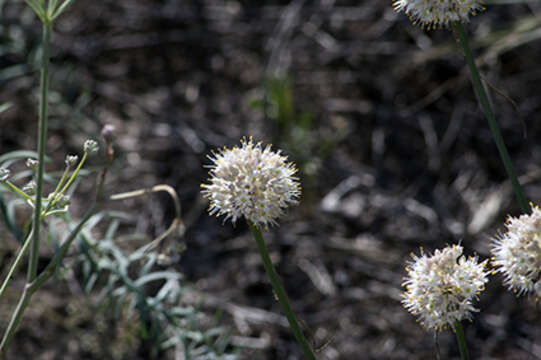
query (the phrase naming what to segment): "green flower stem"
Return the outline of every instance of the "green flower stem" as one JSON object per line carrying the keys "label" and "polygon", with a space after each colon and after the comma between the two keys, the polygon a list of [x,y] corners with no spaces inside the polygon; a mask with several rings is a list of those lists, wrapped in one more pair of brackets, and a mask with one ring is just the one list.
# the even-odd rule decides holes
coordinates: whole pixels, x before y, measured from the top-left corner
{"label": "green flower stem", "polygon": [[311,360],[315,360],[316,358],[303,333],[297,321],[296,316],[292,309],[285,291],[282,286],[278,275],[273,266],[266,246],[260,230],[254,224],[249,224],[249,226],[255,239],[264,264],[265,269],[271,281],[272,286],[280,304],[286,316],[297,341],[301,347],[306,357]]}
{"label": "green flower stem", "polygon": [[460,321],[456,321],[454,326],[454,330],[457,340],[462,360],[469,360],[469,356],[467,346],[463,329],[462,325]]}
{"label": "green flower stem", "polygon": [[37,273],[37,267],[40,236],[41,212],[43,185],[43,178],[45,163],[45,155],[47,134],[48,102],[49,78],[50,38],[51,40],[52,25],[50,21],[44,20],[43,25],[41,77],[40,80],[40,97],[39,118],[38,141],[38,154],[37,189],[33,219],[33,234],[27,276],[27,282],[29,283],[33,281]]}
{"label": "green flower stem", "polygon": [[24,312],[30,301],[32,294],[28,290],[30,284],[27,284],[19,301],[10,321],[0,344],[0,356],[5,356],[8,346],[13,337]]}
{"label": "green flower stem", "polygon": [[[64,194],[65,192],[73,182],[79,173],[88,156],[88,152],[84,152],[83,156],[77,167],[74,171],[67,183],[64,186],[60,192],[59,191],[58,197]],[[55,201],[58,200],[55,197]]]}
{"label": "green flower stem", "polygon": [[25,193],[15,185],[9,181],[5,181],[4,184],[9,187],[11,191],[12,191],[18,195],[29,201],[33,203],[35,199]]}
{"label": "green flower stem", "polygon": [[461,22],[454,22],[453,28],[463,49],[464,53],[471,75],[471,80],[483,109],[501,158],[511,183],[521,210],[525,213],[529,213],[528,204],[516,174],[508,152],[502,137],[500,129],[490,105],[487,95],[476,66],[472,52],[469,45],[467,36]]}
{"label": "green flower stem", "polygon": [[57,6],[58,0],[50,0],[48,4],[47,12],[47,16],[51,19],[55,11]]}
{"label": "green flower stem", "polygon": [[43,212],[42,216],[48,215],[52,214],[49,211],[56,203],[59,199],[66,191],[73,182],[79,173],[84,163],[88,156],[88,152],[85,152],[82,158],[77,167],[72,174],[68,181],[60,191],[60,189],[64,183],[65,179],[67,178],[67,174],[69,170],[69,165],[66,169],[53,194],[52,199],[47,206],[46,210]]}
{"label": "green flower stem", "polygon": [[56,198],[56,197],[65,181],[66,181],[68,174],[69,174],[70,166],[66,166],[66,167],[53,193],[52,199]]}
{"label": "green flower stem", "polygon": [[31,242],[33,236],[32,235],[32,231],[31,231],[24,242],[24,243],[19,252],[14,262],[11,266],[5,278],[1,288],[0,289],[0,300],[1,300],[4,294],[5,290],[11,279],[11,278],[15,271],[18,267],[26,252]]}

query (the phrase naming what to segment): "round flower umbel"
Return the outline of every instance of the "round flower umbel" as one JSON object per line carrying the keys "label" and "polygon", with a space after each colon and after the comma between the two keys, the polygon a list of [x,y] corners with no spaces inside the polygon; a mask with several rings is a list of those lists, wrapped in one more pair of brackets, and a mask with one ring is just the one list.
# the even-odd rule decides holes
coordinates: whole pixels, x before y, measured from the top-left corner
{"label": "round flower umbel", "polygon": [[485,269],[487,261],[479,263],[477,257],[466,257],[462,255],[463,247],[454,245],[441,250],[436,250],[432,256],[428,256],[421,251],[421,256],[412,255],[413,261],[408,262],[406,269],[408,274],[403,284],[407,289],[402,297],[402,303],[407,310],[418,317],[421,324],[430,329],[438,331],[449,328],[454,328],[455,322],[465,319],[471,319],[471,313],[479,311],[473,306],[473,301],[484,288],[488,273]]}
{"label": "round flower umbel", "polygon": [[393,5],[394,9],[399,12],[402,11],[409,16],[413,23],[429,29],[434,29],[444,27],[449,27],[450,24],[457,21],[462,22],[468,22],[470,15],[475,15],[480,11],[484,11],[481,0],[394,0]]}
{"label": "round flower umbel", "polygon": [[507,232],[494,240],[492,249],[493,257],[492,262],[499,272],[505,275],[505,285],[511,290],[521,295],[531,292],[535,292],[537,297],[541,297],[541,210],[536,206],[532,206],[532,211],[530,215],[522,215],[517,218],[509,217],[506,224]]}
{"label": "round flower umbel", "polygon": [[284,214],[284,209],[291,205],[296,205],[301,192],[298,178],[294,176],[297,170],[293,163],[287,162],[287,158],[278,151],[272,151],[270,146],[263,147],[260,142],[255,144],[251,138],[241,140],[241,147],[224,148],[208,156],[214,164],[210,166],[210,184],[202,184],[202,195],[210,200],[209,214],[219,216],[225,215],[224,221],[228,219],[235,223],[237,219],[243,216],[250,222],[259,227],[266,227],[277,224],[276,219]]}

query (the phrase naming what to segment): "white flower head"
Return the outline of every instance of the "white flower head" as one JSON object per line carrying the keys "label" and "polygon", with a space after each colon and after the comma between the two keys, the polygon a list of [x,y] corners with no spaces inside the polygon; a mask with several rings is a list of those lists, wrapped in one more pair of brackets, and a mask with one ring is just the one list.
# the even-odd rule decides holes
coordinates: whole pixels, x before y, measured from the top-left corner
{"label": "white flower head", "polygon": [[288,161],[286,156],[281,155],[280,151],[272,152],[270,144],[264,147],[259,143],[254,143],[252,139],[247,140],[243,137],[240,147],[224,148],[207,157],[214,163],[209,166],[210,184],[201,184],[203,196],[210,200],[209,214],[219,216],[225,215],[224,221],[230,218],[233,223],[241,217],[245,217],[248,221],[257,226],[266,228],[270,225],[277,225],[276,219],[283,215],[286,208],[291,205],[296,205],[301,192],[299,180],[295,175],[297,170],[294,164]]}
{"label": "white flower head", "polygon": [[484,10],[481,0],[394,0],[393,5],[394,9],[399,12],[403,10],[405,14],[409,15],[412,22],[419,25],[424,28],[433,29],[444,27],[448,28],[450,24],[457,21],[462,22],[468,22],[470,15],[475,15],[479,12]]}
{"label": "white flower head", "polygon": [[405,308],[414,315],[418,316],[420,323],[429,329],[439,331],[454,327],[455,322],[465,319],[471,319],[471,313],[480,311],[473,306],[473,302],[484,288],[485,284],[488,280],[488,271],[484,271],[488,260],[479,263],[477,257],[466,257],[462,255],[463,247],[454,245],[440,250],[436,250],[432,256],[428,256],[421,251],[421,256],[412,255],[413,260],[409,262],[406,268],[408,275],[402,285],[407,288],[402,296],[402,303]]}
{"label": "white flower head", "polygon": [[536,206],[532,206],[532,212],[528,215],[524,214],[517,218],[509,217],[506,224],[507,232],[494,239],[492,251],[493,256],[492,263],[505,278],[504,283],[511,290],[521,295],[531,292],[535,292],[537,297],[541,297],[541,283],[540,279],[541,271],[541,210]]}

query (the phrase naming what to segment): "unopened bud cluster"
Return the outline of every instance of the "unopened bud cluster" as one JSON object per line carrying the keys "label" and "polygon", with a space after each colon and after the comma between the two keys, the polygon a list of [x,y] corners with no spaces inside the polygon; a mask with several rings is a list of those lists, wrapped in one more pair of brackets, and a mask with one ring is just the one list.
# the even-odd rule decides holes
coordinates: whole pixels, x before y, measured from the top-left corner
{"label": "unopened bud cluster", "polygon": [[276,219],[284,214],[284,209],[291,205],[297,204],[301,192],[298,178],[294,176],[297,170],[292,162],[288,162],[286,157],[277,152],[272,151],[270,146],[263,147],[260,143],[254,143],[251,138],[241,140],[241,147],[225,148],[208,157],[214,162],[210,167],[210,173],[209,184],[202,184],[202,195],[210,200],[209,213],[218,216],[225,216],[225,220],[230,219],[234,223],[241,217],[245,217],[248,221],[257,226],[265,227],[277,224]]}
{"label": "unopened bud cluster", "polygon": [[485,9],[480,0],[395,0],[393,4],[394,9],[399,12],[402,11],[409,16],[413,23],[429,29],[434,29],[443,27],[447,27],[454,22],[468,22],[470,15],[476,15],[476,13]]}
{"label": "unopened bud cluster", "polygon": [[458,321],[471,318],[471,313],[478,311],[472,304],[480,292],[484,290],[485,284],[488,280],[488,273],[485,269],[487,261],[479,263],[477,257],[466,257],[462,255],[463,247],[454,245],[440,250],[436,250],[432,256],[428,256],[421,251],[421,256],[412,255],[413,260],[409,262],[406,268],[408,275],[403,284],[406,288],[402,301],[405,308],[414,315],[418,316],[420,323],[429,329],[439,331],[449,328],[454,328],[454,324]]}
{"label": "unopened bud cluster", "polygon": [[495,239],[494,238],[492,251],[493,257],[492,262],[499,272],[503,274],[505,278],[504,282],[507,287],[520,295],[533,292],[539,297],[541,297],[541,212],[538,206],[534,206],[530,215],[524,214],[517,218],[509,217],[506,224],[507,232]]}
{"label": "unopened bud cluster", "polygon": [[78,156],[76,155],[67,155],[65,159],[65,163],[67,167],[71,167],[76,165],[78,161]]}
{"label": "unopened bud cluster", "polygon": [[27,183],[27,184],[23,186],[22,191],[26,194],[30,196],[32,196],[36,195],[37,189],[37,185],[35,181],[33,180],[32,180]]}
{"label": "unopened bud cluster", "polygon": [[28,168],[34,172],[38,170],[39,162],[38,160],[32,158],[28,158],[25,163],[27,167]]}
{"label": "unopened bud cluster", "polygon": [[99,148],[98,143],[94,140],[86,140],[83,147],[84,148],[84,152],[89,153],[89,154],[97,152]]}
{"label": "unopened bud cluster", "polygon": [[7,181],[11,173],[9,169],[1,167],[0,168],[0,182]]}

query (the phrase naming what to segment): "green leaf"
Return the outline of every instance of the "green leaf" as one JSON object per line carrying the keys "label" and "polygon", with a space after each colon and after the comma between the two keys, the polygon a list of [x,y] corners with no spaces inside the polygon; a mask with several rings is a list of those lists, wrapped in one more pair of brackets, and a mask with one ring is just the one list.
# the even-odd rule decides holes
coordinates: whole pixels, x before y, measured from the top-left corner
{"label": "green leaf", "polygon": [[172,316],[179,317],[185,317],[194,314],[195,310],[193,307],[184,307],[176,306],[169,310],[169,312]]}
{"label": "green leaf", "polygon": [[149,258],[145,265],[143,266],[139,272],[139,277],[145,276],[146,275],[151,271],[156,261],[157,256],[155,255],[157,254],[149,254],[148,257]]}
{"label": "green leaf", "polygon": [[[0,70],[0,81],[6,81],[12,78],[18,77],[23,75],[29,72],[28,68],[26,64],[16,64],[18,65],[14,65],[6,67]],[[5,109],[2,109],[2,111],[6,110],[12,105],[8,103],[9,107],[8,105]],[[5,103],[3,106],[6,105]]]}
{"label": "green leaf", "polygon": [[119,222],[118,219],[114,219],[110,224],[108,227],[104,237],[104,239],[110,240],[114,240],[113,239],[119,226]]}
{"label": "green leaf", "polygon": [[176,280],[181,279],[182,275],[176,272],[166,271],[159,271],[161,272],[157,272],[151,273],[142,277],[138,279],[134,282],[134,285],[138,287],[147,283],[150,282],[158,280],[167,280],[171,279]]}
{"label": "green leaf", "polygon": [[4,112],[5,111],[11,107],[13,105],[10,103],[5,103],[1,105],[0,106],[0,113]]}
{"label": "green leaf", "polygon": [[17,226],[12,212],[9,212],[2,195],[0,193],[0,212],[8,228],[11,232],[17,239],[19,243],[23,243],[24,240],[22,232],[20,230]]}

